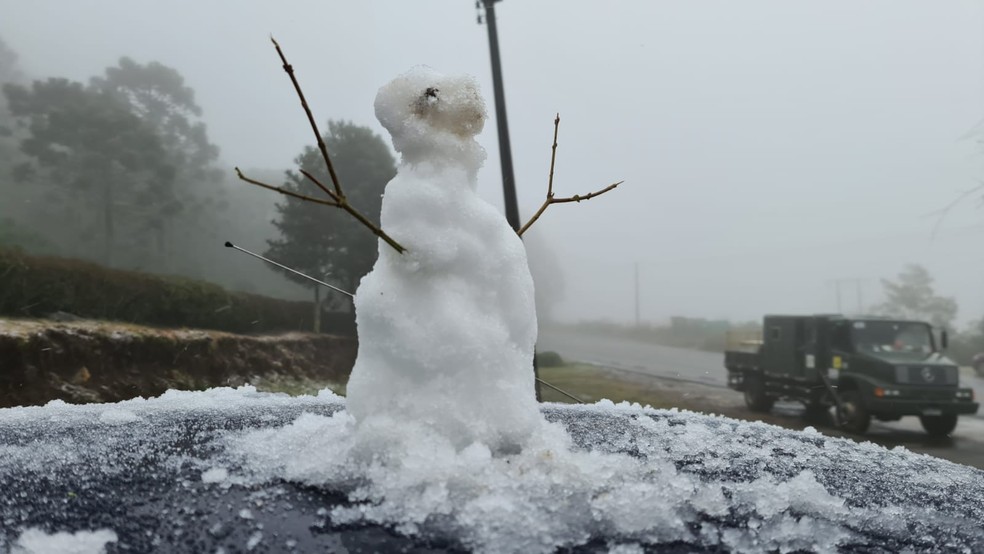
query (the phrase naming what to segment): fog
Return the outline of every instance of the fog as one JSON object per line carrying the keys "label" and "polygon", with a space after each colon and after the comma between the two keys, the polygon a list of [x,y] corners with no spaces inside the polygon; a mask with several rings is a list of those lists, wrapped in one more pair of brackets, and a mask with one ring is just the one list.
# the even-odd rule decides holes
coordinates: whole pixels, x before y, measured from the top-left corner
{"label": "fog", "polygon": [[[587,202],[551,206],[530,232],[554,254],[564,295],[552,314],[562,320],[606,319],[631,323],[636,314],[635,275],[638,266],[640,318],[659,322],[673,315],[750,320],[769,312],[857,311],[881,300],[881,278],[894,278],[908,262],[924,265],[935,279],[937,293],[957,299],[961,323],[984,316],[984,215],[980,191],[939,213],[984,178],[984,6],[976,2],[786,0],[669,2],[646,0],[595,2],[505,0],[496,9],[521,220],[527,219],[545,196],[554,114],[562,115],[554,188],[558,196],[582,194],[623,179],[619,189]],[[125,55],[140,63],[158,61],[178,70],[193,89],[223,165],[270,170],[291,169],[293,158],[312,141],[311,132],[268,38],[275,35],[293,64],[318,120],[345,119],[383,133],[373,114],[372,101],[379,86],[417,64],[478,77],[493,113],[480,139],[490,157],[479,177],[481,195],[500,206],[502,201],[487,33],[473,2],[462,0],[261,3],[257,2],[4,2],[0,33],[30,78],[63,77],[86,82]],[[230,256],[216,240],[216,256]]]}

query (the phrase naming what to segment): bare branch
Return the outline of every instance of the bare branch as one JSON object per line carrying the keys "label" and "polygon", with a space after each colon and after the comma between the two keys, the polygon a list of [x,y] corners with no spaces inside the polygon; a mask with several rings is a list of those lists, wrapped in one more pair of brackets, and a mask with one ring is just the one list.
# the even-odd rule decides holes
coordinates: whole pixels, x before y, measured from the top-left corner
{"label": "bare branch", "polygon": [[[243,181],[301,200],[342,209],[354,217],[374,234],[402,254],[407,250],[390,237],[371,221],[351,206],[345,197],[338,200],[334,200],[334,193],[329,190],[325,190],[333,199],[327,200],[315,198],[290,191],[286,189],[258,181],[245,176],[237,166],[236,169],[237,176]],[[316,178],[305,170],[299,171],[320,187],[324,188]]]}
{"label": "bare branch", "polygon": [[271,35],[271,39],[282,62],[283,68],[290,78],[314,133],[320,151],[325,162],[334,187],[336,195],[340,198],[344,196],[321,133],[319,130],[299,83],[294,73],[292,65],[288,62],[279,44]]}
{"label": "bare branch", "polygon": [[376,236],[384,241],[401,254],[405,252],[405,248],[389,236],[380,228],[374,224],[367,218],[351,206],[343,196],[340,200],[339,207],[345,210],[373,232]]}
{"label": "bare branch", "polygon": [[554,121],[554,132],[548,181],[548,189],[546,199],[537,211],[526,224],[519,229],[517,233],[520,237],[538,219],[551,204],[575,202],[579,202],[599,196],[614,189],[625,181],[620,181],[612,184],[600,190],[583,195],[575,195],[570,197],[556,198],[553,191],[553,178],[554,174],[558,132],[560,119],[558,113]]}
{"label": "bare branch", "polygon": [[240,169],[236,166],[235,171],[239,179],[249,183],[260,187],[278,192],[287,196],[293,197],[301,200],[334,207],[341,207],[338,203],[334,201],[315,198],[290,191],[283,188],[267,184],[250,178],[244,175]]}
{"label": "bare branch", "polygon": [[302,168],[299,168],[300,173],[302,173],[305,177],[311,181],[322,190],[331,198],[336,202],[339,202],[339,199],[334,192],[329,189],[315,177],[307,171]]}
{"label": "bare branch", "polygon": [[935,240],[936,236],[943,221],[951,209],[953,208],[969,196],[979,191],[984,190],[984,182],[975,187],[965,191],[943,208],[935,211],[929,214],[930,216],[935,215],[939,215],[931,233],[931,240]]}
{"label": "bare branch", "polygon": [[327,194],[330,200],[319,199],[287,190],[282,187],[273,186],[247,177],[236,167],[235,171],[241,180],[301,200],[343,209],[365,226],[374,234],[401,254],[405,252],[405,248],[390,237],[371,221],[352,206],[348,201],[343,192],[327,149],[325,142],[313,116],[293,69],[276,40],[271,36],[271,40],[294,87],[317,141],[318,146],[333,184],[334,191],[330,189],[308,171],[300,168],[300,173]]}
{"label": "bare branch", "polygon": [[338,198],[333,192],[329,190],[315,177],[304,169],[300,169],[300,172],[307,178],[313,182],[337,202],[335,206],[343,209],[359,221],[378,237],[402,254],[406,249],[389,236],[380,228],[353,207],[344,196]]}
{"label": "bare branch", "polygon": [[554,126],[554,132],[549,173],[548,180],[548,190],[547,195],[548,199],[553,197],[553,181],[555,162],[557,147],[557,141],[560,118],[558,112],[555,117]]}
{"label": "bare branch", "polygon": [[605,193],[614,189],[625,181],[620,181],[607,186],[603,189],[583,195],[575,195],[571,197],[561,198],[552,198],[550,203],[556,203],[579,202],[590,199]]}

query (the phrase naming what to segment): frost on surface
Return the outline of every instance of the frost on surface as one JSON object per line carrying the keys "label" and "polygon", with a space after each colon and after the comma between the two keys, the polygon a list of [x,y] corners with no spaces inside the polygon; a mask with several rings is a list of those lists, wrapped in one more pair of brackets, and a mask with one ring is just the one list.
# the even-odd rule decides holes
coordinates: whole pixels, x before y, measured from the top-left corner
{"label": "frost on surface", "polygon": [[[903,546],[926,550],[943,536],[951,545],[984,546],[984,500],[980,471],[922,456],[754,423],[605,402],[595,406],[552,407],[546,411],[551,422],[518,453],[496,456],[478,442],[460,450],[430,428],[381,424],[370,432],[355,433],[355,421],[344,411],[329,416],[305,414],[286,427],[249,432],[227,439],[231,465],[241,467],[247,482],[267,482],[278,478],[346,492],[352,504],[336,506],[326,513],[333,525],[383,524],[406,534],[460,545],[476,551],[543,552],[586,544],[601,537],[617,538],[620,550],[631,546],[680,543],[739,552],[795,551],[829,552],[875,544],[892,551]],[[934,473],[932,483],[923,483],[922,473]]]}
{"label": "frost on surface", "polygon": [[[545,425],[520,452],[496,454],[479,442],[460,448],[428,426],[401,426],[399,434],[385,422],[356,434],[354,420],[337,396],[288,398],[243,388],[168,394],[161,398],[79,407],[56,402],[43,407],[0,409],[0,508],[0,552],[12,550],[26,529],[43,529],[45,536],[111,528],[130,550],[243,551],[255,540],[255,551],[295,541],[300,551],[324,551],[327,543],[350,544],[369,529],[393,529],[376,537],[404,536],[413,544],[443,545],[479,551],[548,552],[565,546],[590,552],[632,552],[641,547],[677,545],[679,551],[767,552],[772,551],[981,551],[984,544],[984,472],[910,452],[724,418],[605,402],[590,406],[544,405]],[[108,410],[129,412],[140,419],[123,425],[100,418]],[[276,527],[298,520],[296,528]]]}
{"label": "frost on surface", "polygon": [[460,450],[476,440],[495,450],[516,449],[542,424],[534,394],[532,363],[537,328],[531,279],[522,243],[500,213],[476,194],[476,175],[486,155],[474,137],[483,127],[487,111],[473,78],[447,77],[426,68],[415,68],[380,89],[375,104],[377,117],[392,135],[394,146],[403,155],[397,174],[385,189],[381,210],[381,227],[409,250],[401,255],[381,242],[378,261],[360,283],[355,300],[360,350],[347,387],[348,409],[362,427],[378,427],[404,421],[436,430]]}

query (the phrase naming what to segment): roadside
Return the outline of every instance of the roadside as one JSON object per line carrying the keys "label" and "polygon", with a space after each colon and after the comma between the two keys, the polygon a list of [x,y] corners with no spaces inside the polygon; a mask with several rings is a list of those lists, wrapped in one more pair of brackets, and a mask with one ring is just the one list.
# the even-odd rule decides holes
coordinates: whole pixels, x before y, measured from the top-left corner
{"label": "roadside", "polygon": [[48,320],[0,318],[0,407],[43,404],[56,399],[71,403],[113,402],[140,396],[157,396],[169,389],[196,390],[219,386],[261,385],[289,392],[310,389],[306,384],[319,383],[318,388],[346,381],[356,355],[355,339],[324,334],[292,333],[277,335],[245,335],[193,329],[167,329],[113,322],[78,320],[61,322]]}
{"label": "roadside", "polygon": [[[541,378],[587,402],[595,402],[603,397],[616,402],[627,401],[664,409],[674,408],[750,421],[759,421],[794,430],[800,430],[810,427],[825,435],[853,440],[857,442],[871,442],[890,448],[899,447],[984,470],[984,444],[973,437],[980,425],[977,419],[962,418],[953,436],[935,439],[925,434],[915,418],[903,418],[901,422],[885,423],[874,423],[870,431],[861,437],[842,432],[833,427],[832,417],[818,421],[805,418],[802,406],[791,402],[779,402],[769,414],[750,412],[745,406],[742,393],[718,386],[649,375],[597,365],[575,363],[562,366],[540,369]],[[543,401],[569,403],[574,401],[545,387],[543,394]]]}
{"label": "roadside", "polygon": [[[113,402],[138,396],[154,397],[169,389],[196,390],[212,387],[252,384],[260,390],[293,394],[315,394],[325,387],[343,395],[356,348],[352,338],[294,333],[282,335],[254,336],[185,329],[165,329],[96,321],[61,321],[0,319],[0,407],[41,404],[57,399],[72,403]],[[984,418],[962,418],[953,436],[933,440],[923,433],[916,419],[908,417],[897,423],[875,423],[864,438],[847,435],[833,428],[830,421],[810,421],[804,418],[802,407],[793,403],[778,403],[770,414],[752,413],[745,408],[742,394],[715,382],[724,372],[711,372],[702,358],[687,358],[687,351],[660,349],[664,371],[650,374],[642,363],[619,367],[605,363],[571,363],[540,369],[541,378],[589,403],[605,398],[615,402],[627,401],[664,409],[674,408],[747,420],[757,420],[792,429],[812,427],[825,434],[915,451],[984,469]],[[568,397],[544,387],[544,402],[572,402]],[[656,360],[648,350],[638,352],[640,362]],[[978,378],[965,373],[962,378],[972,382]]]}

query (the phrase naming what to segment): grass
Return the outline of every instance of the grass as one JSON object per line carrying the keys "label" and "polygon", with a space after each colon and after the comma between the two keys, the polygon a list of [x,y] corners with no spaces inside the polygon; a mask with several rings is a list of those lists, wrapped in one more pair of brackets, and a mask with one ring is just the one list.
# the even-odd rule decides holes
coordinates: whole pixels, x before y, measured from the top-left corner
{"label": "grass", "polygon": [[[687,402],[682,401],[681,393],[653,379],[644,380],[629,378],[617,372],[591,365],[571,363],[562,366],[539,369],[540,379],[576,396],[586,403],[593,403],[602,399],[607,399],[617,403],[623,401],[633,402],[658,408],[686,407]],[[574,403],[572,399],[545,386],[541,389],[542,401],[547,402]]]}
{"label": "grass", "polygon": [[[586,364],[571,363],[558,366],[539,369],[541,379],[577,397],[588,404],[605,398],[617,403],[625,401],[648,405],[654,408],[674,408],[702,411],[705,398],[692,392],[692,388],[683,387],[671,382],[629,376],[620,372]],[[340,395],[345,396],[345,385],[318,380],[274,377],[266,378],[254,384],[259,391],[286,393],[293,396],[304,395],[316,395],[321,389],[328,388]],[[543,402],[574,403],[572,399],[545,386],[541,390]]]}
{"label": "grass", "polygon": [[310,395],[315,396],[322,390],[326,388],[331,390],[336,394],[344,396],[346,391],[345,384],[334,383],[326,381],[307,378],[291,378],[278,376],[261,378],[257,383],[252,383],[258,391],[265,392],[270,392],[285,393],[292,396]]}

